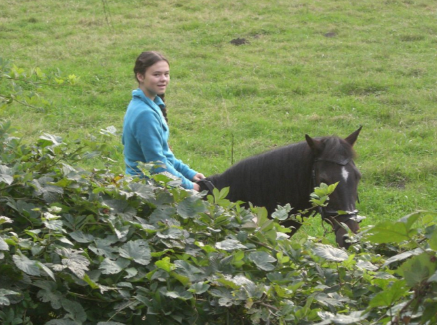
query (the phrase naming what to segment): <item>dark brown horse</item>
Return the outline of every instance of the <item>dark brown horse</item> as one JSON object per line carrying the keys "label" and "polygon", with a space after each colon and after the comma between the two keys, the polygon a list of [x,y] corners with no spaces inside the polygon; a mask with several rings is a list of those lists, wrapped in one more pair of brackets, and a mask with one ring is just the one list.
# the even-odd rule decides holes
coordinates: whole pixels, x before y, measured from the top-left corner
{"label": "dark brown horse", "polygon": [[[207,190],[211,193],[211,183],[218,189],[229,187],[228,199],[234,202],[239,201],[250,202],[254,205],[265,207],[270,215],[274,212],[278,205],[284,206],[288,203],[293,207],[293,212],[305,210],[311,207],[310,196],[316,186],[321,183],[330,184],[338,183],[336,189],[330,196],[328,206],[319,210],[323,219],[329,220],[335,230],[337,244],[342,247],[348,247],[346,240],[348,231],[339,225],[344,222],[354,234],[360,229],[357,220],[356,202],[358,198],[357,189],[361,175],[353,161],[355,155],[353,147],[361,130],[361,127],[344,139],[334,136],[319,138],[312,138],[306,134],[305,141],[283,147],[242,160],[221,174],[213,175],[199,182],[201,190]],[[292,235],[298,230],[301,224],[295,221],[287,220],[284,225],[293,227]],[[344,211],[348,214],[338,215],[337,211]]]}

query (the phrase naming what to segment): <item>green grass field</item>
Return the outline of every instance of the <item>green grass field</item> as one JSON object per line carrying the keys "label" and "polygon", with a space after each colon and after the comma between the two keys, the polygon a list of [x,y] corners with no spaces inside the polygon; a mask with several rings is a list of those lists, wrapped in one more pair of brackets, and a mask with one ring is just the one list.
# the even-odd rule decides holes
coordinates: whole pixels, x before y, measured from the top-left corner
{"label": "green grass field", "polygon": [[[112,147],[111,158],[117,161],[116,171],[123,173],[121,137],[108,138],[99,135],[99,130],[115,125],[120,135],[125,110],[136,84],[132,72],[134,60],[143,50],[160,50],[170,59],[172,80],[166,96],[172,132],[171,144],[177,156],[206,175],[224,171],[232,162],[281,145],[304,140],[304,136],[348,135],[363,124],[363,130],[356,146],[358,157],[356,162],[363,175],[360,191],[360,214],[367,216],[367,225],[382,219],[397,219],[418,209],[436,209],[437,185],[437,23],[437,7],[434,0],[364,0],[359,2],[343,0],[308,1],[298,0],[244,0],[240,1],[208,0],[131,1],[111,0],[92,1],[8,0],[0,2],[0,57],[26,69],[38,67],[47,72],[61,71],[64,76],[73,74],[81,78],[75,86],[44,87],[44,96],[53,103],[42,110],[13,103],[2,112],[2,118],[11,121],[24,141],[32,141],[44,132],[59,135],[66,141],[93,136]],[[85,168],[103,165],[102,161],[89,161]],[[241,46],[233,45],[231,41],[238,38],[246,40]],[[7,92],[6,80],[1,78],[0,91]],[[308,232],[321,232],[318,221]]]}

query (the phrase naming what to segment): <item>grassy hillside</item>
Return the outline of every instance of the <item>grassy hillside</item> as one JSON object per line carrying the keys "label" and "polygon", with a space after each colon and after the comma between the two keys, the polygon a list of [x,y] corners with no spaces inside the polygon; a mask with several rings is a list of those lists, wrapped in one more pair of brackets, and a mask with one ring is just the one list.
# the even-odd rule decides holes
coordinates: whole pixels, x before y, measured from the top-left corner
{"label": "grassy hillside", "polygon": [[[363,130],[356,146],[359,157],[356,162],[363,175],[360,188],[361,214],[368,216],[368,224],[384,218],[396,219],[417,209],[435,209],[437,192],[437,76],[436,55],[437,40],[436,7],[434,0],[365,0],[361,1],[247,0],[238,1],[212,0],[127,1],[115,0],[88,1],[8,0],[0,2],[0,57],[26,69],[37,66],[47,72],[60,70],[65,77],[73,73],[80,78],[76,86],[44,87],[45,96],[52,101],[51,106],[41,109],[13,104],[1,113],[3,118],[12,120],[18,135],[29,141],[46,132],[62,136],[66,141],[95,135],[113,148],[111,158],[118,162],[118,169],[123,173],[122,148],[119,137],[108,139],[99,136],[99,130],[112,125],[121,133],[122,120],[131,92],[136,86],[132,71],[134,60],[143,50],[160,50],[170,59],[172,80],[167,95],[172,134],[171,144],[177,156],[206,175],[224,171],[233,161],[292,142],[302,141],[306,133],[312,136],[337,135],[346,136],[363,124]],[[6,91],[5,79],[0,79],[0,90]],[[94,160],[89,167],[102,164]],[[237,38],[242,45],[231,44]]]}

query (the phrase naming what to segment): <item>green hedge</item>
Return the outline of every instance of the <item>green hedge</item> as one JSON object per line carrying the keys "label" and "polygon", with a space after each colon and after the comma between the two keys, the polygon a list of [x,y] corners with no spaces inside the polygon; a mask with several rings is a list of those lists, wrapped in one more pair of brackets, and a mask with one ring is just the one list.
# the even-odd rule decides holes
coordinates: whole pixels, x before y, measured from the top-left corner
{"label": "green hedge", "polygon": [[[46,325],[188,324],[435,324],[437,320],[437,243],[436,212],[420,212],[404,217],[396,223],[382,223],[374,227],[368,226],[359,236],[351,236],[354,243],[348,251],[328,245],[320,238],[289,239],[285,228],[278,223],[287,215],[288,207],[279,209],[274,220],[269,220],[263,208],[246,209],[225,199],[226,189],[204,200],[201,195],[184,190],[160,174],[147,181],[115,175],[110,169],[86,171],[76,167],[84,159],[96,156],[102,146],[92,142],[67,144],[57,137],[45,134],[34,145],[23,145],[19,139],[8,136],[9,124],[4,123],[0,130],[0,320],[3,325],[22,324]],[[327,195],[332,188],[322,187],[316,191],[319,196]]]}

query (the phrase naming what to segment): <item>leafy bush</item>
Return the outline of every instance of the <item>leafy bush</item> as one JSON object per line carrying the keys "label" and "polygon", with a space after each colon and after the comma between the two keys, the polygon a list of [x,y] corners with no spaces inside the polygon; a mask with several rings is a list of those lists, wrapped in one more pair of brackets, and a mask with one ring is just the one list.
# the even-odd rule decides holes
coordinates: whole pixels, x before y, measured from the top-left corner
{"label": "leafy bush", "polygon": [[50,106],[50,102],[44,96],[44,88],[55,88],[61,85],[66,85],[71,86],[77,84],[80,78],[72,74],[65,78],[59,70],[54,73],[45,72],[38,67],[27,70],[16,65],[10,61],[0,57],[0,112],[10,105],[14,102],[39,111],[43,111]]}
{"label": "leafy bush", "polygon": [[[114,325],[119,324],[432,324],[437,321],[437,225],[435,213],[421,212],[404,217],[395,224],[383,223],[365,230],[358,236],[353,237],[354,245],[347,251],[333,247],[322,240],[309,237],[298,241],[287,238],[288,231],[277,222],[288,212],[287,207],[279,209],[275,220],[268,220],[264,208],[243,209],[239,204],[226,201],[226,189],[205,200],[199,195],[174,186],[171,180],[160,174],[147,181],[115,175],[110,169],[86,171],[74,166],[101,148],[93,143],[68,145],[56,136],[44,135],[33,145],[22,145],[19,139],[8,136],[8,123],[1,126],[0,167],[0,319],[4,325],[21,324],[73,325],[82,324]],[[318,189],[318,195],[330,194],[327,187]]]}

